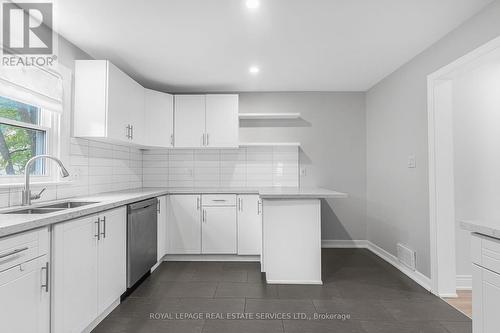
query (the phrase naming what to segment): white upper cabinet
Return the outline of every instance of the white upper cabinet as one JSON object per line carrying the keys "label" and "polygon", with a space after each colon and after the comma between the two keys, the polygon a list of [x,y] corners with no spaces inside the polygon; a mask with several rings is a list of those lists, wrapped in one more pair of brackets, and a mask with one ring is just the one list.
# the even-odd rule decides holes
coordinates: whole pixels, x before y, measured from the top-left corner
{"label": "white upper cabinet", "polygon": [[205,146],[205,95],[175,95],[175,133],[174,146],[178,148],[196,148]]}
{"label": "white upper cabinet", "polygon": [[144,144],[145,129],[144,120],[144,88],[110,62],[106,60],[76,60],[75,65],[75,95],[74,118],[74,136],[101,139],[117,142],[125,142],[137,144]]}
{"label": "white upper cabinet", "polygon": [[173,95],[146,89],[110,62],[106,60],[76,60],[75,65],[74,135],[75,136],[120,143],[128,143],[146,147],[185,148],[238,148],[239,142],[238,94],[192,95]]}
{"label": "white upper cabinet", "polygon": [[239,142],[238,135],[239,129],[238,106],[238,95],[206,95],[206,146],[209,147],[227,148],[238,147]]}
{"label": "white upper cabinet", "polygon": [[178,148],[235,148],[239,146],[238,133],[239,129],[238,110],[238,95],[175,95],[175,135],[174,146]]}
{"label": "white upper cabinet", "polygon": [[144,117],[145,127],[145,145],[152,147],[173,147],[173,125],[174,117],[173,113],[174,97],[173,95],[148,89],[145,89],[145,113]]}

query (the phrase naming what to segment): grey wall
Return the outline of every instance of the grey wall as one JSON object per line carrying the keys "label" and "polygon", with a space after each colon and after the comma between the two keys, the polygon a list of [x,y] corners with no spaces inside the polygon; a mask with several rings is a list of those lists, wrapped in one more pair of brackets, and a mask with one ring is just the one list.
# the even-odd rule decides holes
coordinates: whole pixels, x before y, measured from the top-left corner
{"label": "grey wall", "polygon": [[322,238],[339,240],[350,239],[366,239],[365,207],[366,175],[365,98],[365,93],[331,93],[301,92],[297,93],[240,93],[240,113],[252,113],[301,112],[301,120],[241,121],[240,140],[244,142],[301,142],[300,165],[306,168],[306,176],[300,176],[300,186],[319,186],[349,193],[349,199],[326,200],[322,205]]}
{"label": "grey wall", "polygon": [[[500,35],[500,1],[496,1],[482,11],[372,88],[367,93],[367,233],[368,239],[392,254],[396,254],[396,244],[400,241],[417,251],[417,270],[430,277],[428,166],[427,119],[427,75],[446,65],[492,39]],[[407,169],[407,157],[413,153],[417,160],[417,169]]]}

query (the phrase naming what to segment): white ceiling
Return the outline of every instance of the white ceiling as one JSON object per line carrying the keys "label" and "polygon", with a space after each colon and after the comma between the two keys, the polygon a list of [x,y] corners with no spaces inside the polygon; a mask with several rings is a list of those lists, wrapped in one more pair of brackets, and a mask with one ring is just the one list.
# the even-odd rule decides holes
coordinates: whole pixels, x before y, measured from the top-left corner
{"label": "white ceiling", "polygon": [[[261,0],[260,8],[252,11],[246,8],[244,0],[58,0],[56,9],[57,30],[66,38],[97,59],[109,59],[148,88],[172,92],[261,91],[364,91],[445,35],[481,9],[492,0]],[[260,74],[250,75],[247,69],[253,65],[260,66]]]}

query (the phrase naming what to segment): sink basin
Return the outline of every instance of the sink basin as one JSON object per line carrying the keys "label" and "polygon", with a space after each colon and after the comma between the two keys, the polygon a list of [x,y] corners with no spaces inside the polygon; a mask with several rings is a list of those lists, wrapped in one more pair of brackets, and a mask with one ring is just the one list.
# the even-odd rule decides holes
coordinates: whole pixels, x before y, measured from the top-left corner
{"label": "sink basin", "polygon": [[64,201],[66,202],[61,202],[53,204],[47,204],[47,205],[30,208],[21,209],[9,211],[1,214],[44,214],[56,212],[68,209],[80,207],[87,205],[98,203],[99,202],[79,201]]}
{"label": "sink basin", "polygon": [[63,202],[41,206],[40,208],[46,208],[63,209],[67,209],[80,207],[92,204],[98,203],[99,202],[94,202],[74,201],[66,201],[68,202]]}
{"label": "sink basin", "polygon": [[28,208],[30,209],[25,209],[12,211],[4,213],[5,214],[44,214],[51,213],[63,210],[63,208]]}

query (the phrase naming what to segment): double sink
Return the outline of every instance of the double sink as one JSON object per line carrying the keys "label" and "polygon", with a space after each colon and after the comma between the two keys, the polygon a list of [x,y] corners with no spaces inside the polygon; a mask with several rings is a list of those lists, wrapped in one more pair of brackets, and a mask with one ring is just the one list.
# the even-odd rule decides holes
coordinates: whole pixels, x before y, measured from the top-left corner
{"label": "double sink", "polygon": [[81,201],[65,201],[62,202],[44,205],[39,206],[30,208],[18,209],[1,213],[2,214],[44,214],[51,213],[73,208],[76,208],[92,204],[98,203],[99,202]]}

